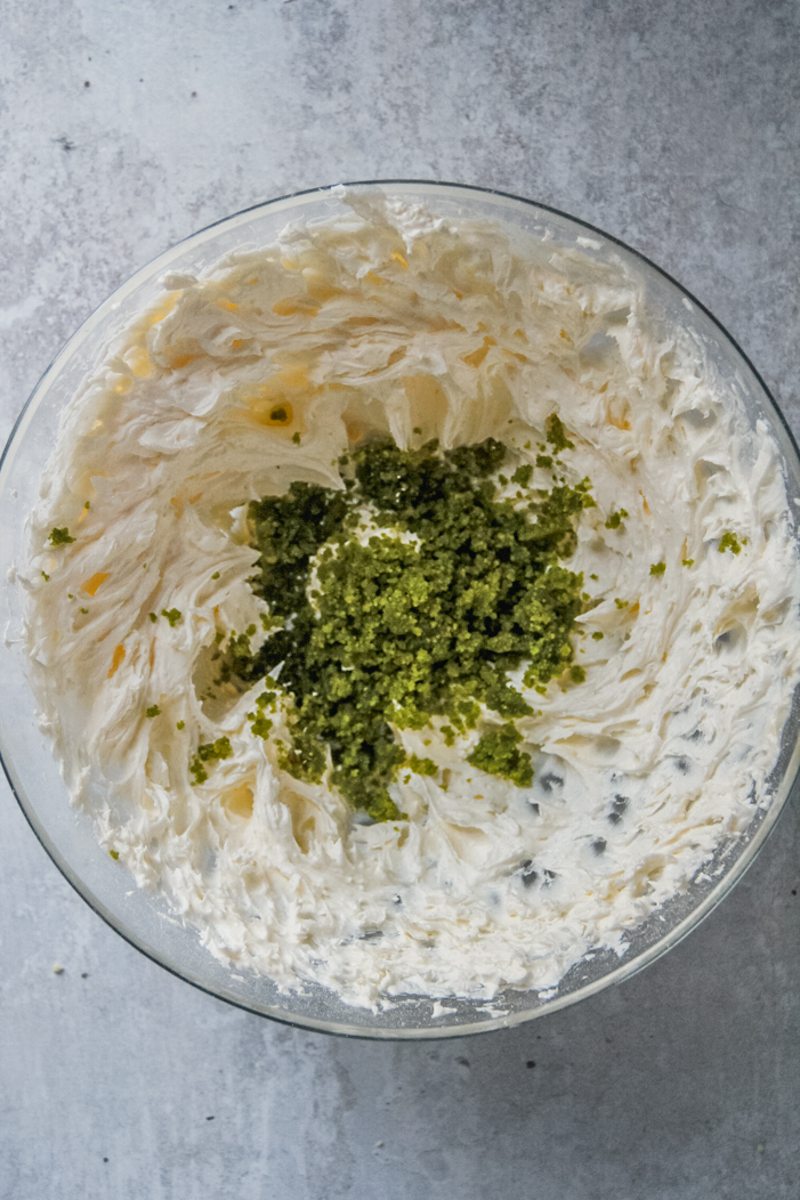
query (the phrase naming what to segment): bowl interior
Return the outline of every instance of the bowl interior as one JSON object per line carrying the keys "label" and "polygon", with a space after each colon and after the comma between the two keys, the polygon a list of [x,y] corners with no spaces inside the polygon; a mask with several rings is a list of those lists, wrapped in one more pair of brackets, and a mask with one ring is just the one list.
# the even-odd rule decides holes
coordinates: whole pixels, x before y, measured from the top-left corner
{"label": "bowl interior", "polygon": [[[800,711],[797,695],[783,735],[780,756],[771,779],[775,795],[767,808],[756,810],[748,832],[733,844],[723,845],[688,893],[678,896],[632,933],[624,956],[609,952],[591,956],[573,968],[553,994],[510,991],[489,1004],[456,999],[439,1006],[412,996],[377,1014],[347,1006],[332,992],[313,986],[298,994],[281,993],[268,978],[237,972],[214,959],[204,948],[197,933],[176,921],[157,897],[135,888],[129,876],[98,845],[90,818],[70,807],[59,770],[39,726],[20,633],[23,596],[12,569],[24,554],[24,521],[37,499],[40,475],[51,452],[60,414],[102,357],[105,345],[153,300],[165,272],[199,272],[229,252],[270,243],[290,220],[315,221],[337,215],[344,203],[339,188],[285,198],[242,212],[190,237],[138,272],[96,311],[66,345],[41,380],[15,426],[0,468],[0,615],[6,634],[0,702],[0,752],[10,783],[30,824],[59,869],[90,905],[125,938],[163,966],[210,993],[258,1013],[318,1030],[386,1038],[460,1035],[516,1023],[570,1004],[632,974],[674,945],[714,907],[755,857],[790,793],[798,771]],[[452,184],[392,183],[351,185],[356,192],[381,190],[425,203],[443,215],[486,218],[502,225],[512,236],[521,232],[557,246],[576,247],[602,261],[620,260],[642,279],[648,309],[664,329],[682,327],[701,343],[722,386],[742,401],[753,425],[760,419],[769,425],[778,444],[790,496],[800,496],[800,463],[793,439],[762,381],[729,336],[699,304],[650,263],[606,235],[564,215],[516,198]]]}

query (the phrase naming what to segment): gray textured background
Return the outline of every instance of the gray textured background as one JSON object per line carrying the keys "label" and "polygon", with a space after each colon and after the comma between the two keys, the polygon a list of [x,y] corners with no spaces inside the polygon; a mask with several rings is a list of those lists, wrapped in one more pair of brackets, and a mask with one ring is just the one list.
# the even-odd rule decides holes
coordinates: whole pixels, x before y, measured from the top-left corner
{"label": "gray textured background", "polygon": [[[0,414],[3,435],[58,345],[111,289],[169,242],[218,217],[272,195],[346,178],[427,177],[494,185],[562,207],[628,240],[676,275],[716,313],[746,348],[800,430],[798,351],[800,5],[706,0],[694,3],[512,3],[399,0],[174,1],[0,0]],[[0,1191],[3,1200],[176,1198],[415,1200],[530,1195],[540,1200],[798,1200],[800,1183],[800,820],[796,802],[745,882],[706,924],[666,959],[616,991],[516,1031],[427,1046],[352,1043],[280,1028],[202,996],[140,957],[84,907],[38,848],[3,782],[0,791]]]}

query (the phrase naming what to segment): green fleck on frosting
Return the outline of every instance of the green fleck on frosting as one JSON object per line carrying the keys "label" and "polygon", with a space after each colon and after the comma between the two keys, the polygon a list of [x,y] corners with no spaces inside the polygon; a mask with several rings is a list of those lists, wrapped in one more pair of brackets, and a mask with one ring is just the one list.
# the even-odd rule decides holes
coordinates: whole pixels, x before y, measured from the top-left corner
{"label": "green fleck on frosting", "polygon": [[512,723],[507,723],[497,728],[488,730],[482,734],[467,761],[472,765],[490,774],[505,778],[522,787],[530,786],[533,779],[533,768],[530,754],[520,750],[519,745],[522,737],[518,729]]}
{"label": "green fleck on frosting", "polygon": [[49,540],[52,546],[56,547],[72,543],[77,539],[71,536],[67,527],[55,527],[50,531]]}
{"label": "green fleck on frosting", "polygon": [[170,609],[162,609],[161,615],[166,618],[171,628],[174,627],[182,620],[182,613],[174,607]]}
{"label": "green fleck on frosting", "polygon": [[656,577],[661,576],[666,572],[666,563],[663,561],[651,564],[649,574]]}
{"label": "green fleck on frosting", "polygon": [[[583,608],[582,577],[559,564],[577,545],[576,524],[591,500],[588,482],[532,492],[523,509],[497,495],[497,480],[508,453],[501,443],[492,440],[444,451],[434,442],[407,451],[386,440],[367,442],[340,463],[346,486],[340,490],[295,481],[286,494],[250,504],[251,541],[260,555],[251,587],[268,605],[270,620],[263,643],[255,652],[237,642],[230,660],[231,674],[246,683],[271,675],[287,722],[289,738],[278,745],[278,765],[298,778],[320,782],[325,774],[351,804],[377,820],[401,817],[387,789],[402,769],[431,761],[408,759],[394,731],[425,728],[440,717],[450,738],[478,726],[484,712],[507,723],[479,740],[475,764],[517,782],[533,778],[530,757],[515,745],[522,738],[512,722],[532,710],[508,674],[521,668],[526,686],[543,690],[550,680],[569,672],[574,656],[571,636],[575,619]],[[570,444],[558,419],[550,419],[547,436],[564,448]],[[252,714],[253,732],[265,736],[268,724]]]}
{"label": "green fleck on frosting", "polygon": [[574,444],[568,437],[563,423],[557,414],[553,413],[547,420],[545,426],[547,440],[553,448],[556,454],[568,449],[574,449]]}
{"label": "green fleck on frosting", "polygon": [[612,530],[619,529],[629,514],[623,507],[618,510],[611,512],[605,522],[605,528]]}
{"label": "green fleck on frosting", "polygon": [[149,719],[155,718],[156,716],[160,715],[161,711],[159,706],[156,703],[147,707],[145,711],[145,716]]}
{"label": "green fleck on frosting", "polygon": [[408,755],[405,765],[413,772],[419,775],[433,777],[438,774],[438,768],[436,763],[428,757],[420,757],[415,754]]}
{"label": "green fleck on frosting", "polygon": [[195,754],[190,761],[189,768],[196,785],[206,781],[208,777],[207,765],[211,763],[231,757],[233,752],[229,738],[222,735],[213,742],[200,744]]}
{"label": "green fleck on frosting", "polygon": [[250,723],[251,730],[254,735],[266,740],[273,726],[273,721],[261,711],[258,712],[249,712],[247,716]]}
{"label": "green fleck on frosting", "polygon": [[746,539],[740,540],[736,534],[732,531],[728,530],[723,533],[719,542],[718,549],[720,553],[729,551],[735,555],[740,554],[742,546]]}

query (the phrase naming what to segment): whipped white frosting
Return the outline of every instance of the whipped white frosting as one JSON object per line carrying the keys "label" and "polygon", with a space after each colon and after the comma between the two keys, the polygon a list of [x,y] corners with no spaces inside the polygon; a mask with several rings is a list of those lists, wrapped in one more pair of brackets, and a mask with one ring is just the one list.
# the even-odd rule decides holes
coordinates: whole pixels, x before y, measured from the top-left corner
{"label": "whipped white frosting", "polygon": [[[625,269],[546,242],[512,249],[503,231],[488,224],[447,220],[398,202],[353,202],[350,212],[326,223],[288,228],[274,246],[233,255],[202,276],[166,279],[163,301],[122,334],[65,417],[32,522],[28,640],[40,700],[72,797],[95,815],[100,838],[141,885],[159,889],[215,955],[290,988],[315,979],[352,1002],[374,1006],[404,993],[492,998],[506,988],[552,988],[590,949],[624,947],[627,932],[690,883],[720,844],[747,829],[766,790],[800,668],[799,574],[778,453],[765,426],[751,429],[738,401],[716,382],[698,346],[683,334],[655,336],[640,282]],[[558,411],[575,446],[562,457],[569,483],[589,476],[597,506],[582,515],[574,561],[594,602],[578,620],[577,655],[587,682],[530,697],[538,714],[520,722],[537,772],[531,789],[519,789],[465,763],[477,732],[449,747],[431,730],[397,732],[406,748],[448,769],[449,785],[403,772],[391,791],[409,820],[365,826],[332,789],[298,781],[279,768],[274,740],[254,736],[246,717],[261,686],[242,696],[231,685],[207,698],[217,634],[258,624],[264,606],[247,585],[256,556],[244,538],[243,504],[302,480],[341,487],[337,458],[363,436],[387,432],[403,447],[437,437],[445,447],[498,437],[511,448],[513,464],[534,463],[532,488],[553,484],[548,468],[535,465],[546,417]],[[195,786],[188,765],[197,745],[227,735],[233,752]],[[75,541],[52,549],[46,540],[53,527],[67,527]],[[726,530],[743,543],[739,555],[718,548]],[[629,514],[617,530],[604,524],[621,507]],[[273,737],[287,731],[278,713]],[[275,424],[276,405],[290,420]]]}

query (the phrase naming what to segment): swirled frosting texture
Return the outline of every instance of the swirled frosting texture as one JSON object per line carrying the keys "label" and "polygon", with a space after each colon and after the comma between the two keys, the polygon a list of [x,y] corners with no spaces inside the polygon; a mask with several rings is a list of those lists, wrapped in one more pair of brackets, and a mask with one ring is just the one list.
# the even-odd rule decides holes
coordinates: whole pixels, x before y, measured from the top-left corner
{"label": "swirled frosting texture", "polygon": [[[355,203],[345,216],[314,226],[290,226],[275,245],[230,257],[201,278],[168,278],[159,304],[123,333],[66,415],[32,523],[28,638],[41,702],[72,796],[95,814],[100,838],[140,884],[160,889],[216,955],[293,988],[314,979],[367,1006],[407,992],[492,998],[505,988],[552,988],[588,950],[624,946],[626,932],[690,883],[717,846],[747,828],[765,791],[800,668],[797,561],[777,452],[765,427],[751,430],[735,398],[723,393],[689,337],[653,334],[640,284],[625,269],[546,242],[512,247],[502,229],[447,219],[397,203]],[[246,718],[257,693],[210,687],[219,634],[258,625],[263,606],[247,585],[256,556],[245,540],[243,505],[299,479],[339,487],[338,456],[365,436],[388,433],[404,448],[436,437],[447,447],[495,436],[509,445],[514,464],[533,464],[532,488],[553,484],[540,450],[546,418],[557,411],[575,447],[562,455],[569,483],[589,476],[597,506],[583,514],[574,562],[591,597],[575,645],[587,682],[529,695],[537,714],[520,722],[537,771],[531,788],[517,788],[466,765],[477,732],[449,747],[434,731],[397,731],[405,747],[442,767],[438,778],[402,774],[392,790],[408,821],[361,825],[334,790],[293,779],[279,767],[280,713],[268,740],[254,735]],[[233,751],[198,785],[188,769],[195,747],[225,735]],[[73,543],[48,545],[52,528],[68,528]],[[726,532],[736,533],[741,552],[719,548]]]}

